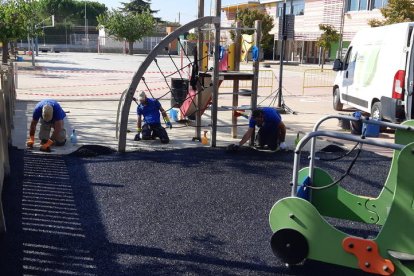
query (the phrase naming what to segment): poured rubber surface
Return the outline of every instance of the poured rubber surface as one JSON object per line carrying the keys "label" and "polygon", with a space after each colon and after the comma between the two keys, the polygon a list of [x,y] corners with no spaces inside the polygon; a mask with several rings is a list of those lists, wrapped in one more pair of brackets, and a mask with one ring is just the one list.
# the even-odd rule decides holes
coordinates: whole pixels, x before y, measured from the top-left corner
{"label": "poured rubber surface", "polygon": [[[184,275],[366,275],[360,271],[308,261],[303,265],[289,269],[273,255],[270,243],[272,234],[268,222],[269,211],[276,201],[290,194],[293,154],[289,152],[274,153],[243,149],[235,154],[227,154],[224,149],[199,148],[169,151],[139,152],[124,154],[116,153],[92,157],[62,156],[46,156],[15,149],[11,150],[12,175],[4,185],[3,197],[8,233],[0,242],[0,268],[3,275]],[[363,152],[353,171],[343,184],[353,192],[372,196],[377,194],[387,175],[390,159],[367,152]],[[330,220],[343,230],[361,237],[371,237],[379,231],[373,226]],[[344,158],[337,162],[316,164],[336,172],[335,176],[342,174],[349,164],[350,158]],[[302,161],[306,162],[306,152]]]}
{"label": "poured rubber surface", "polygon": [[111,154],[115,152],[116,151],[108,147],[97,145],[83,145],[71,154],[77,157],[93,157],[101,155],[106,155]]}

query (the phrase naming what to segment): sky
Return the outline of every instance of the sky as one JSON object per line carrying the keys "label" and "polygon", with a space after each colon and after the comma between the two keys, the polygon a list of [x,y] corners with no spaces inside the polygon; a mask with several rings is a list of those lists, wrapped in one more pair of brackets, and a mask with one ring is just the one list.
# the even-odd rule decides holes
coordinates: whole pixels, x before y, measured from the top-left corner
{"label": "sky", "polygon": [[[173,22],[178,21],[178,13],[180,13],[181,24],[186,23],[195,19],[196,19],[198,6],[198,0],[151,0],[151,9],[160,11],[155,16],[160,17],[164,20]],[[130,0],[95,0],[105,4],[109,8],[116,8],[120,7],[120,2],[127,2]],[[214,10],[215,0],[205,0],[205,15],[210,15],[210,2],[212,6],[212,11],[214,14]],[[240,2],[244,2],[241,0],[222,0],[222,7],[230,4],[234,4]]]}

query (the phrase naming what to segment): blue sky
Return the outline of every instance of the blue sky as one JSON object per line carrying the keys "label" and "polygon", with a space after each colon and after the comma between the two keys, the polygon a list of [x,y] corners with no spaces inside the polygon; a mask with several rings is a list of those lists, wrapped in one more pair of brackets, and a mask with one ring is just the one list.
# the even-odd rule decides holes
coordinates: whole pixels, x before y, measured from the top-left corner
{"label": "blue sky", "polygon": [[[157,17],[161,17],[163,20],[174,21],[178,20],[178,13],[181,12],[181,23],[185,23],[195,19],[197,14],[198,0],[151,0],[153,10],[159,10]],[[120,2],[127,2],[130,0],[96,0],[99,2],[106,4],[110,8],[116,8],[120,6]],[[205,0],[205,14],[209,16],[210,6],[210,2],[212,2],[213,11],[214,13],[214,0]],[[223,6],[240,2],[244,2],[240,0],[222,0],[222,4]]]}

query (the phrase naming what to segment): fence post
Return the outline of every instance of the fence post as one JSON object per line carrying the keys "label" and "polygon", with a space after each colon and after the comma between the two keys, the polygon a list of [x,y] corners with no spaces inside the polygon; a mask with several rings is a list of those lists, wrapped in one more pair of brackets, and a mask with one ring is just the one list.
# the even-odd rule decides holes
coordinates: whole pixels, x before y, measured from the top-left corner
{"label": "fence post", "polygon": [[302,93],[302,97],[305,93],[305,87],[306,75],[306,71],[308,70],[304,70],[303,77]]}
{"label": "fence post", "polygon": [[4,124],[6,131],[6,135],[7,141],[10,145],[11,143],[11,128],[10,121],[11,123],[10,112],[11,109],[10,102],[9,83],[9,81],[7,78],[7,74],[3,75],[3,90],[4,108],[5,114],[5,124]]}
{"label": "fence post", "polygon": [[[9,161],[7,143],[4,138],[4,128],[2,124],[0,124],[0,129],[1,127],[0,134],[0,196],[2,193],[4,181],[5,176],[8,176],[10,173]],[[2,234],[6,232],[6,227],[3,209],[3,205],[0,197],[0,234]],[[2,110],[0,110],[0,119],[3,117]],[[2,98],[1,91],[0,89],[0,98]]]}
{"label": "fence post", "polygon": [[[18,89],[18,66],[16,62],[11,63],[13,64],[14,81],[14,88],[17,89]],[[16,97],[13,99],[16,100]]]}
{"label": "fence post", "polygon": [[[2,139],[1,138],[1,143],[3,160],[1,165],[4,167],[4,173],[7,177],[10,173],[9,157],[8,150],[8,143],[7,128],[7,124],[6,117],[7,111],[4,100],[4,89],[0,89],[0,126],[1,126],[0,130]],[[1,75],[2,77],[5,75]]]}

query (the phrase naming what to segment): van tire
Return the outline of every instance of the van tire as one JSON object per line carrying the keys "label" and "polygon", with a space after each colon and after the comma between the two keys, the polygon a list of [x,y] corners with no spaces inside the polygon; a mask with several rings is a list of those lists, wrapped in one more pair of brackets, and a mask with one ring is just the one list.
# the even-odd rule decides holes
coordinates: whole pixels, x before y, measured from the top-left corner
{"label": "van tire", "polygon": [[[380,101],[379,101],[372,103],[371,112],[371,116],[373,119],[377,119],[381,121],[383,121],[382,114],[382,106]],[[380,132],[382,132],[386,131],[387,127],[383,126],[380,127]]]}
{"label": "van tire", "polygon": [[333,95],[333,109],[337,111],[342,111],[343,109],[343,104],[341,103],[340,96],[340,92],[338,87],[337,86],[334,90]]}
{"label": "van tire", "polygon": [[373,119],[382,120],[382,109],[381,102],[375,102],[372,104],[371,111],[371,116]]}

